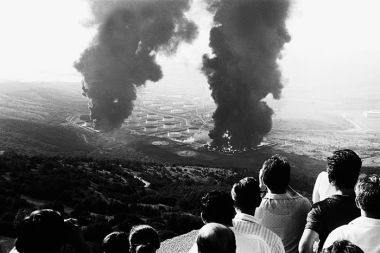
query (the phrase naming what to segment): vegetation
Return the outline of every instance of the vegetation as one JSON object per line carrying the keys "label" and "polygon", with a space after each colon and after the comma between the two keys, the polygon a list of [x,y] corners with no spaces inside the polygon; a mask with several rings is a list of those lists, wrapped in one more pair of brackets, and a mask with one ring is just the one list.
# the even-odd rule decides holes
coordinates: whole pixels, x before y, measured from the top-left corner
{"label": "vegetation", "polygon": [[0,155],[0,202],[0,235],[11,237],[15,237],[14,223],[32,210],[39,208],[51,208],[60,211],[67,217],[75,217],[84,228],[85,237],[88,241],[99,242],[109,232],[115,230],[129,231],[132,225],[144,223],[150,224],[158,230],[162,240],[200,227],[202,223],[199,217],[199,199],[207,191],[214,189],[229,190],[233,182],[241,178],[237,173],[224,169],[205,168],[193,166],[181,166],[120,160],[110,160],[81,157],[56,157],[36,156],[30,157],[10,152]]}

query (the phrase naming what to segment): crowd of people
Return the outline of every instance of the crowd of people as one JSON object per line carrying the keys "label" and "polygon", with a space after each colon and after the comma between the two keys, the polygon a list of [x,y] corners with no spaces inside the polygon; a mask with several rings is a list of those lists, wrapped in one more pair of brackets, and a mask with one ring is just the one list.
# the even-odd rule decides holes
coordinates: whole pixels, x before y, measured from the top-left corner
{"label": "crowd of people", "polygon": [[[312,199],[313,203],[290,187],[291,166],[285,158],[275,154],[264,162],[257,181],[254,177],[246,177],[233,185],[230,193],[215,190],[207,193],[201,198],[201,215],[204,225],[197,233],[196,237],[188,241],[190,245],[189,253],[241,253],[246,252],[279,253],[309,253],[313,252],[336,253],[380,253],[380,180],[378,176],[360,174],[362,162],[359,156],[351,150],[346,149],[335,151],[332,156],[327,158],[327,169],[318,176],[314,187]],[[11,253],[54,253],[66,248],[78,252],[87,253],[91,252],[74,220],[64,220],[58,212],[44,209],[36,211],[27,216],[18,226],[18,235]],[[150,225],[140,225],[132,228],[128,236],[125,232],[113,232],[104,238],[102,248],[104,253],[128,252],[133,253],[155,253],[160,247],[160,241],[157,233]]]}

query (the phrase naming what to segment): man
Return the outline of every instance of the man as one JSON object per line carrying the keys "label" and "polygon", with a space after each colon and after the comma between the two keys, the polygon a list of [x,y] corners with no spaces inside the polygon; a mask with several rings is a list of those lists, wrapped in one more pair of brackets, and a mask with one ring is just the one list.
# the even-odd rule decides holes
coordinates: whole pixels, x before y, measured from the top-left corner
{"label": "man", "polygon": [[[204,224],[211,223],[217,223],[222,224],[228,227],[232,226],[232,220],[235,214],[231,197],[228,193],[222,191],[214,190],[205,194],[201,199],[201,217]],[[198,252],[196,243],[195,242],[199,230],[194,230],[188,233],[168,240],[164,242],[158,250],[158,253],[175,252],[189,252],[194,253]]]}
{"label": "man", "polygon": [[31,214],[21,221],[17,228],[17,237],[15,242],[15,246],[11,251],[11,253],[51,253],[60,252],[63,246],[67,243],[74,248],[75,252],[82,253],[91,253],[90,249],[84,240],[79,227],[74,224],[72,219],[64,220],[59,212],[48,209],[33,211]]}
{"label": "man", "polygon": [[268,191],[262,200],[260,205],[256,210],[255,217],[260,224],[274,232],[281,238],[287,253],[298,253],[298,244],[304,229],[307,215],[311,208],[311,205],[308,199],[304,197],[289,187],[290,175],[290,165],[286,159],[278,155],[275,155],[265,161],[260,172],[260,188]]}
{"label": "man", "polygon": [[[230,195],[224,192],[218,191],[213,191],[208,193],[202,198],[201,203],[201,215],[202,219],[205,224],[212,223],[218,223],[224,225],[228,227],[234,232],[236,240],[236,252],[239,253],[260,252],[261,253],[271,253],[270,247],[268,245],[263,239],[262,237],[251,234],[247,234],[246,231],[237,231],[232,225],[232,220],[235,214],[235,210],[234,208],[232,199]],[[198,251],[196,242],[190,250],[189,253],[194,253],[198,252]]]}
{"label": "man", "polygon": [[196,240],[198,251],[198,253],[236,253],[236,245],[235,238],[234,234],[231,229],[221,224],[215,223],[208,223],[202,227],[199,232]]}
{"label": "man", "polygon": [[336,228],[349,222],[360,215],[360,210],[356,207],[355,198],[354,187],[357,181],[360,171],[362,162],[358,155],[354,151],[347,149],[334,151],[332,156],[327,158],[327,170],[329,181],[334,188],[335,193],[322,201],[316,203],[312,206],[312,210],[308,214],[305,228],[299,244],[299,253],[308,253],[313,252],[313,247],[318,243],[318,251],[320,251],[329,233]]}
{"label": "man", "polygon": [[348,224],[337,228],[333,231],[330,234],[326,240],[324,247],[325,248],[329,247],[335,240],[348,240],[360,247],[365,253],[380,253],[380,181],[379,177],[375,175],[369,176],[363,175],[365,176],[360,177],[355,189],[356,195],[356,205],[360,208],[361,216],[355,219]]}
{"label": "man", "polygon": [[112,232],[105,237],[102,243],[102,245],[103,253],[117,253],[128,252],[129,248],[129,241],[128,236],[126,233],[122,232]]}
{"label": "man", "polygon": [[258,223],[254,216],[256,208],[260,205],[261,200],[260,193],[260,189],[259,185],[255,179],[251,177],[247,177],[232,186],[231,195],[233,200],[236,213],[235,217],[233,220],[233,226],[235,233],[246,235],[245,240],[241,241],[240,246],[237,242],[238,247],[246,248],[245,252],[257,252],[252,249],[256,246],[251,244],[251,241],[259,239],[265,242],[266,245],[272,253],[280,253],[285,252],[280,238],[273,232]]}

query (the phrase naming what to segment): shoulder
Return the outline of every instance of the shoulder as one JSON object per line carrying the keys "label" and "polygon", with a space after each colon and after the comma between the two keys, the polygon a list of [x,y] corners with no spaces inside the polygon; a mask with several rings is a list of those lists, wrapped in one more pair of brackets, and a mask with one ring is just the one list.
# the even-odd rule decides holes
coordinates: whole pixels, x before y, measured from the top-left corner
{"label": "shoulder", "polygon": [[331,232],[326,239],[324,244],[323,247],[323,248],[327,248],[333,244],[336,240],[340,240],[344,239],[344,232],[347,226],[348,225],[344,225],[339,227],[338,227]]}

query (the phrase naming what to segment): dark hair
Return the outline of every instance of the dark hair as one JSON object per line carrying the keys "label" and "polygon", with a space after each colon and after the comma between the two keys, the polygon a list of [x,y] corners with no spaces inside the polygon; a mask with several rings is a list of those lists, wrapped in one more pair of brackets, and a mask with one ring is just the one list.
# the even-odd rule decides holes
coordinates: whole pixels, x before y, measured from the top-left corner
{"label": "dark hair", "polygon": [[327,171],[330,184],[331,183],[340,189],[344,188],[349,189],[354,187],[357,181],[361,168],[362,162],[359,156],[353,151],[348,149],[338,150],[333,152],[333,155],[327,158],[327,165],[328,163]]}
{"label": "dark hair", "polygon": [[122,232],[112,232],[105,237],[102,243],[102,248],[104,253],[120,253],[125,252],[125,253],[129,251],[129,247],[128,236],[126,233]]}
{"label": "dark hair", "polygon": [[361,209],[365,211],[380,214],[380,178],[376,175],[361,175],[355,188],[356,197],[356,201],[359,205]]}
{"label": "dark hair", "polygon": [[15,246],[18,252],[23,253],[33,253],[37,252],[46,253],[51,253],[56,251],[63,246],[65,235],[65,226],[63,218],[59,212],[48,209],[44,209],[42,210],[38,210],[33,212],[22,220],[16,229],[17,231],[17,238],[15,242]]}
{"label": "dark hair", "polygon": [[225,192],[215,190],[205,194],[201,199],[201,207],[202,217],[206,223],[213,222],[223,224],[228,226],[232,225],[232,220],[235,214],[235,211],[233,206],[233,202],[230,195]]}
{"label": "dark hair", "polygon": [[272,192],[279,193],[284,193],[289,184],[290,178],[290,166],[287,160],[283,157],[279,155],[274,155],[265,161],[262,167],[262,178],[263,182]]}
{"label": "dark hair", "polygon": [[322,253],[364,253],[362,249],[359,247],[346,240],[338,240],[340,241],[335,241],[331,246],[323,250]]}
{"label": "dark hair", "polygon": [[152,227],[148,225],[137,225],[139,226],[135,226],[131,229],[129,237],[130,253],[134,253],[139,252],[138,249],[141,252],[149,252],[151,251],[141,251],[142,250],[140,246],[148,246],[142,248],[148,248],[153,250],[152,252],[155,252],[160,246],[160,241],[157,233],[155,229]]}
{"label": "dark hair", "polygon": [[231,194],[235,207],[244,213],[249,213],[255,210],[255,208],[259,206],[261,201],[260,192],[260,188],[258,182],[252,177],[247,177],[242,179],[237,183],[234,184],[231,190]]}

